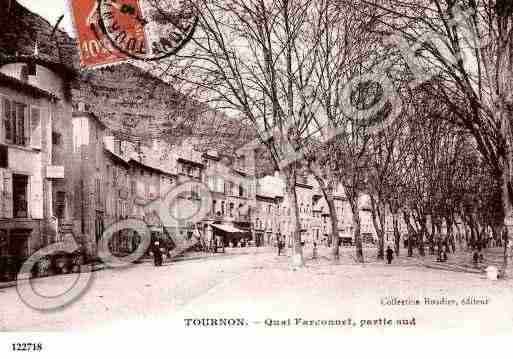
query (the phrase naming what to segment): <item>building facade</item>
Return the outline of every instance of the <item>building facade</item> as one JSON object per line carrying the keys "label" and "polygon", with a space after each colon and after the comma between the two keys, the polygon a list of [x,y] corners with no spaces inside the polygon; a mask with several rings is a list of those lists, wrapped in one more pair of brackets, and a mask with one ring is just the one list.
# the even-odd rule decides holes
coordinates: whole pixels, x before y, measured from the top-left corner
{"label": "building facade", "polygon": [[[330,245],[337,236],[340,241],[345,242],[352,241],[354,237],[354,229],[353,218],[350,205],[345,197],[343,186],[339,184],[331,190],[334,201],[338,224],[338,232],[334,235],[332,231],[331,219],[327,203],[318,185],[313,177],[302,176],[297,179],[296,190],[301,230],[301,241],[307,244],[316,243]],[[294,227],[294,208],[285,190],[285,181],[278,172],[273,176],[267,176],[257,181],[256,209],[253,218],[257,242],[266,245],[274,245],[278,239],[284,240],[286,244],[292,247]],[[372,215],[364,194],[360,199],[359,212],[362,238],[367,242],[374,242],[377,238],[372,219]],[[387,231],[391,229],[387,221]]]}
{"label": "building facade", "polygon": [[72,104],[69,88],[75,76],[73,52],[69,50],[74,46],[73,40],[59,30],[55,30],[45,20],[29,11],[15,1],[10,1],[9,13],[3,19],[4,28],[0,37],[0,224],[0,256],[12,256],[22,260],[46,245],[62,240],[66,234],[71,234],[71,215],[69,206],[72,202],[71,161],[66,155],[71,149],[71,123]]}

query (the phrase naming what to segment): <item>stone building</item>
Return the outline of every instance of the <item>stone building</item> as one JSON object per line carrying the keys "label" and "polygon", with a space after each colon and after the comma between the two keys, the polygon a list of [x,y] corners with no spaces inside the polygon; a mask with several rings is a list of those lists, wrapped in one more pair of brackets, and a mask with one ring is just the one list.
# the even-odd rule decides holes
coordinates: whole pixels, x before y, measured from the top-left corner
{"label": "stone building", "polygon": [[221,238],[225,245],[233,245],[254,243],[255,239],[251,221],[252,211],[255,206],[255,187],[254,169],[249,163],[249,157],[224,154],[220,154],[216,151],[210,151],[202,154],[207,168],[204,180],[211,192],[212,199],[211,214],[205,222],[206,236],[210,240],[214,240],[216,236]]}
{"label": "stone building", "polygon": [[[307,244],[315,243],[331,244],[334,237],[338,235],[338,239],[343,241],[352,240],[354,236],[353,218],[350,206],[344,194],[344,187],[338,183],[335,189],[331,189],[338,221],[338,233],[333,235],[331,225],[331,219],[328,206],[316,181],[310,176],[299,176],[296,185],[296,192],[299,210],[299,219],[301,227],[301,240]],[[266,245],[274,245],[277,239],[283,239],[290,247],[293,241],[294,223],[293,205],[285,190],[285,181],[278,172],[273,176],[266,176],[258,180],[256,198],[256,210],[253,217],[253,223],[257,243],[262,243]],[[361,233],[365,241],[373,242],[377,238],[371,216],[370,208],[365,200],[365,194],[360,200],[359,212],[361,223]]]}
{"label": "stone building", "polygon": [[54,30],[50,24],[38,15],[32,13],[15,1],[0,0],[0,6],[4,12],[0,20],[2,30],[0,37],[0,255],[11,255],[19,259],[26,258],[43,246],[62,239],[66,231],[70,232],[71,216],[69,206],[72,202],[71,161],[65,154],[71,151],[71,120],[72,106],[70,94],[70,85],[76,76],[75,67],[77,61],[73,40],[60,30]]}
{"label": "stone building", "polygon": [[[244,178],[253,178],[245,157],[223,149],[218,152],[211,149],[227,142],[224,138],[231,136],[241,138],[245,137],[236,127],[237,122],[194,101],[189,103],[185,96],[179,93],[169,84],[132,65],[124,64],[83,73],[81,83],[73,91],[75,108],[74,119],[76,147],[81,148],[75,156],[74,178],[78,178],[76,193],[85,193],[75,199],[75,225],[87,239],[91,253],[95,253],[95,247],[103,230],[116,221],[125,218],[143,219],[151,228],[153,237],[163,237],[174,241],[178,237],[190,238],[196,229],[202,233],[206,245],[217,236],[226,243],[236,244],[244,237],[246,243],[251,237],[251,224],[249,211],[242,208],[254,198],[254,185],[246,184]],[[164,198],[169,190],[177,185],[186,189],[173,203],[172,211],[173,223],[164,223],[152,213],[145,213],[151,201]],[[200,220],[188,220],[201,204],[200,189],[202,183],[209,185],[213,199],[211,214]],[[133,247],[132,234],[121,233],[113,239],[113,250],[127,251]]]}

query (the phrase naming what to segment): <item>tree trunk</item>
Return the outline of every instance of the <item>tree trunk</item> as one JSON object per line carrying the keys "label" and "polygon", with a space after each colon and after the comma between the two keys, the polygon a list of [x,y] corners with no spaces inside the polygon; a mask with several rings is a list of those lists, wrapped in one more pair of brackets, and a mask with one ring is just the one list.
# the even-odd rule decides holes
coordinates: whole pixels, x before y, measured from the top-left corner
{"label": "tree trunk", "polygon": [[332,256],[333,260],[338,260],[340,257],[339,253],[338,226],[338,219],[335,206],[333,197],[328,188],[326,183],[322,177],[320,170],[310,163],[308,169],[309,168],[310,172],[314,177],[318,183],[320,187],[324,197],[328,205],[331,221],[332,242],[333,244],[332,252]]}
{"label": "tree trunk", "polygon": [[292,258],[294,265],[300,266],[304,265],[303,251],[301,244],[301,228],[299,207],[298,205],[296,189],[296,173],[294,168],[287,172],[287,190],[288,198],[292,198],[292,204],[294,208],[294,214],[293,218],[294,222],[293,246],[293,258]]}
{"label": "tree trunk", "polygon": [[[436,239],[436,244],[438,248],[438,254],[441,255],[441,248],[442,248],[445,241],[445,240],[442,234],[442,225],[439,219],[437,218],[433,223],[432,225],[434,228]],[[434,239],[433,242],[434,244]]]}
{"label": "tree trunk", "polygon": [[501,179],[502,201],[504,212],[504,219],[503,221],[505,229],[504,243],[503,260],[501,271],[501,277],[505,278],[507,276],[508,262],[509,253],[508,249],[513,241],[513,206],[510,200],[510,192],[508,187],[509,181],[509,171],[506,171],[507,166],[503,166],[503,171]]}
{"label": "tree trunk", "polygon": [[358,198],[352,198],[349,200],[350,204],[352,213],[354,228],[354,236],[356,256],[356,261],[360,263],[364,263],[363,249],[361,235],[361,223],[359,213],[358,202]]}
{"label": "tree trunk", "polygon": [[382,215],[382,209],[380,206],[381,201],[379,199],[376,201],[373,195],[370,195],[371,203],[371,215],[374,227],[378,238],[377,259],[380,260],[384,260],[384,227]]}
{"label": "tree trunk", "polygon": [[418,251],[420,256],[424,257],[425,255],[424,241],[424,237],[427,233],[427,227],[424,219],[422,223],[421,224],[421,229],[417,238],[418,244],[417,242],[418,247]]}
{"label": "tree trunk", "polygon": [[448,216],[446,219],[447,233],[447,240],[448,244],[451,248],[452,249],[452,253],[455,253],[456,252],[456,248],[454,236],[454,230],[453,226],[454,224],[451,216]]}
{"label": "tree trunk", "polygon": [[475,225],[474,220],[472,215],[469,216],[469,221],[470,237],[470,241],[469,243],[471,248],[475,247],[477,244],[477,237]]}
{"label": "tree trunk", "polygon": [[[428,237],[429,249],[429,253],[430,255],[434,255],[435,253],[435,243],[434,239],[436,234],[436,230],[437,228],[435,222],[435,220],[432,215],[431,218],[431,233],[429,233]],[[441,234],[440,231],[438,232],[439,236]]]}
{"label": "tree trunk", "polygon": [[470,244],[471,238],[470,227],[467,223],[466,220],[463,219],[463,224],[462,222],[464,233],[464,235],[466,248],[468,251]]}
{"label": "tree trunk", "polygon": [[400,240],[401,238],[399,228],[399,218],[398,220],[399,215],[397,212],[395,213],[393,213],[393,220],[394,236],[395,252],[396,256],[399,256],[400,252]]}
{"label": "tree trunk", "polygon": [[403,215],[405,222],[407,226],[408,236],[408,257],[412,257],[413,255],[413,239],[416,235],[416,234],[415,230],[410,221],[410,214],[404,211],[403,210]]}
{"label": "tree trunk", "polygon": [[497,224],[494,224],[492,227],[492,232],[494,240],[494,247],[500,247],[502,244],[501,232],[502,226]]}

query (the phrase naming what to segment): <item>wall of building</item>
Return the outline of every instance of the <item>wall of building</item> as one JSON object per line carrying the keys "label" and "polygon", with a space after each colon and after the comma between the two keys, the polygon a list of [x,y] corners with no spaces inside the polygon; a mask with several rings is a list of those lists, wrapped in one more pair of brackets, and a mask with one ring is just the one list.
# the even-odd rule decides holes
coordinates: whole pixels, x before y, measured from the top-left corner
{"label": "wall of building", "polygon": [[[9,168],[0,170],[2,179],[1,190],[2,196],[0,208],[0,218],[9,219],[13,218],[12,199],[12,174],[24,175],[28,176],[27,204],[29,220],[24,220],[23,227],[30,227],[30,220],[39,222],[31,224],[34,228],[25,253],[28,256],[44,245],[59,239],[44,228],[53,224],[53,202],[55,190],[54,182],[52,178],[47,177],[49,167],[55,165],[54,157],[58,157],[52,143],[52,133],[54,128],[58,128],[62,135],[61,139],[70,138],[68,131],[71,127],[69,122],[71,118],[71,104],[64,97],[64,82],[60,76],[45,68],[37,65],[36,76],[29,76],[27,84],[49,93],[61,99],[51,99],[43,95],[27,94],[27,90],[22,88],[15,90],[5,87],[0,87],[0,97],[28,105],[25,117],[26,123],[25,129],[26,144],[20,145],[6,142],[3,117],[0,128],[0,142],[8,147]],[[23,80],[20,69],[27,65],[18,62],[1,66],[0,72],[18,80]],[[11,220],[7,225],[15,228],[23,224],[19,220]],[[60,165],[65,165],[65,158],[59,158]],[[69,146],[63,146],[63,152],[69,150]],[[61,180],[61,185],[65,187],[65,180]],[[39,111],[39,116],[35,116],[35,111]],[[0,107],[4,106],[3,100]],[[5,109],[1,108],[2,114]]]}

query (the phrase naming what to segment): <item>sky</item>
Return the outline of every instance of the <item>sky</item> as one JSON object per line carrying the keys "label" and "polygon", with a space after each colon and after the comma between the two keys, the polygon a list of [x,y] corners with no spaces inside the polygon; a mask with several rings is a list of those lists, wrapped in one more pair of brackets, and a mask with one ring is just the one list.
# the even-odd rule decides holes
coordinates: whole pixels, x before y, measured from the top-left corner
{"label": "sky", "polygon": [[72,0],[16,0],[21,4],[33,12],[38,14],[47,20],[53,25],[54,25],[60,16],[64,14],[65,16],[63,20],[59,26],[73,36],[73,28],[70,13],[68,9],[68,3]]}

